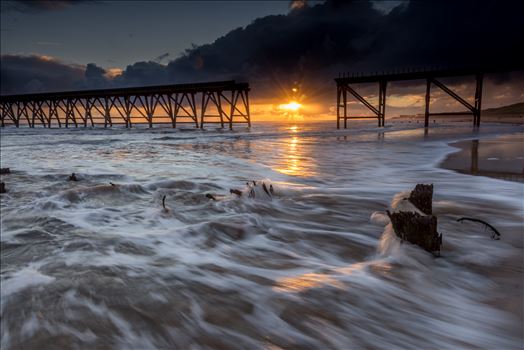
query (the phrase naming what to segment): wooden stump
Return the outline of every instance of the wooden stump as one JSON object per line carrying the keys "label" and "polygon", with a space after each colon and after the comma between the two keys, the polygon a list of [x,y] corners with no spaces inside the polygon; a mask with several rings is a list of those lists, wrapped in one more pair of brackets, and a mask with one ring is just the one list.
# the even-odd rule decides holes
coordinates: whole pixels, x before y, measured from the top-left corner
{"label": "wooden stump", "polygon": [[440,247],[442,243],[442,235],[439,235],[437,231],[437,217],[432,215],[423,216],[414,212],[401,212],[391,213],[387,211],[389,217],[396,235],[401,239],[417,245],[429,252],[435,255],[440,255]]}
{"label": "wooden stump", "polygon": [[433,188],[433,184],[428,185],[422,184],[417,184],[413,191],[411,193],[408,199],[414,206],[427,215],[432,215],[432,202]]}

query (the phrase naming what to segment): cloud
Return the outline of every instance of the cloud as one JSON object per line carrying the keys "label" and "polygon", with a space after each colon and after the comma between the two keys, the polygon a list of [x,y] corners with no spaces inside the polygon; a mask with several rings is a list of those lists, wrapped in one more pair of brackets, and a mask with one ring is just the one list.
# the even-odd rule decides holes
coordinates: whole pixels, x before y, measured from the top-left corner
{"label": "cloud", "polygon": [[304,7],[308,6],[307,1],[308,0],[292,0],[290,3],[289,7],[291,10],[295,10],[304,8]]}
{"label": "cloud", "polygon": [[165,53],[161,55],[160,55],[154,59],[154,61],[159,63],[170,56],[170,54],[169,53]]}
{"label": "cloud", "polygon": [[263,92],[285,90],[297,81],[303,85],[307,95],[314,96],[332,91],[332,79],[341,71],[368,72],[407,67],[450,67],[479,66],[496,64],[511,65],[521,65],[524,60],[524,51],[520,47],[524,37],[519,18],[524,11],[524,2],[510,2],[502,4],[492,1],[477,2],[473,1],[456,2],[448,1],[415,1],[405,2],[386,13],[376,9],[375,3],[363,1],[332,1],[302,8],[287,15],[261,17],[245,28],[237,28],[210,44],[195,47],[186,51],[184,55],[168,64],[170,76],[186,79],[225,78],[237,77],[249,80]]}
{"label": "cloud", "polygon": [[107,77],[107,71],[93,63],[89,63],[86,67],[84,75],[85,79],[84,83],[87,88],[102,88],[110,86],[109,80]]}
{"label": "cloud", "polygon": [[122,73],[114,78],[113,83],[118,86],[130,86],[153,85],[160,85],[172,82],[168,76],[166,66],[157,62],[149,61],[143,61],[141,62],[137,62],[131,65],[128,65]]}

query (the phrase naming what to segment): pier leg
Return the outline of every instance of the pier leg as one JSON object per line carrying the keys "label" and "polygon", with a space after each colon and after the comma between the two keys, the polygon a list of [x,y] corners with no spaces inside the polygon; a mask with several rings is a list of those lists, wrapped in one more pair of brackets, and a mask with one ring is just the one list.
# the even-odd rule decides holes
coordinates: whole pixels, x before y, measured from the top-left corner
{"label": "pier leg", "polygon": [[248,123],[248,127],[251,128],[250,108],[249,101],[249,95],[248,93],[249,89],[245,90],[246,105],[247,119]]}
{"label": "pier leg", "polygon": [[427,79],[427,85],[425,99],[425,120],[424,127],[427,128],[428,128],[429,124],[429,120],[430,100],[430,95],[431,83],[431,79]]}
{"label": "pier leg", "polygon": [[386,94],[387,82],[385,81],[380,81],[379,84],[379,116],[378,114],[379,120],[379,127],[381,126],[385,126],[385,108]]}
{"label": "pier leg", "polygon": [[235,97],[235,90],[233,90],[231,94],[231,101],[229,123],[229,129],[232,130],[233,128],[233,121],[234,109],[236,104]]}
{"label": "pier leg", "polygon": [[221,128],[224,128],[224,123],[223,114],[224,114],[222,109],[220,92],[216,92],[216,101],[215,101],[217,105],[218,109],[218,110],[220,117]]}
{"label": "pier leg", "polygon": [[200,128],[203,129],[204,125],[205,113],[205,109],[206,111],[208,97],[207,92],[203,92],[202,94],[201,109],[201,115]]}
{"label": "pier leg", "polygon": [[480,126],[481,110],[482,95],[483,79],[483,75],[484,74],[480,73],[476,75],[476,88],[475,95],[474,116],[475,114],[474,121],[474,126],[478,127]]}
{"label": "pier leg", "polygon": [[347,93],[346,89],[343,89],[343,107],[344,125],[344,129],[347,129]]}
{"label": "pier leg", "polygon": [[336,106],[337,110],[337,129],[340,129],[340,97],[341,91],[340,86],[337,86],[337,102]]}

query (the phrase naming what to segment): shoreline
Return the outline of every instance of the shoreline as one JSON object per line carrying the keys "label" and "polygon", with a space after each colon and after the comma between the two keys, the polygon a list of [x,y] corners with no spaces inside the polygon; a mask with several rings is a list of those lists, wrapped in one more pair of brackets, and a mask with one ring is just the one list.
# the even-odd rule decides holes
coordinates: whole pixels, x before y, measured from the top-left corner
{"label": "shoreline", "polygon": [[449,154],[440,162],[438,166],[443,169],[452,170],[458,173],[475,176],[481,176],[493,178],[501,180],[524,183],[524,135],[521,133],[516,133],[487,138],[480,138],[450,142],[448,145],[457,148],[457,151]]}

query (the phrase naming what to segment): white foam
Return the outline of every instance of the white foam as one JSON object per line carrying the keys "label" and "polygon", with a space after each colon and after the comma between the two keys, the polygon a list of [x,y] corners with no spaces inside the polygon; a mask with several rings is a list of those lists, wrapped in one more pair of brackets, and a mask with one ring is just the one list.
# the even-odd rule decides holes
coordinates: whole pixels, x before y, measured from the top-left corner
{"label": "white foam", "polygon": [[49,284],[55,280],[54,277],[43,274],[38,271],[38,265],[30,265],[14,273],[6,276],[2,281],[2,286],[1,293],[2,297],[6,297],[16,293],[22,290],[33,286]]}

